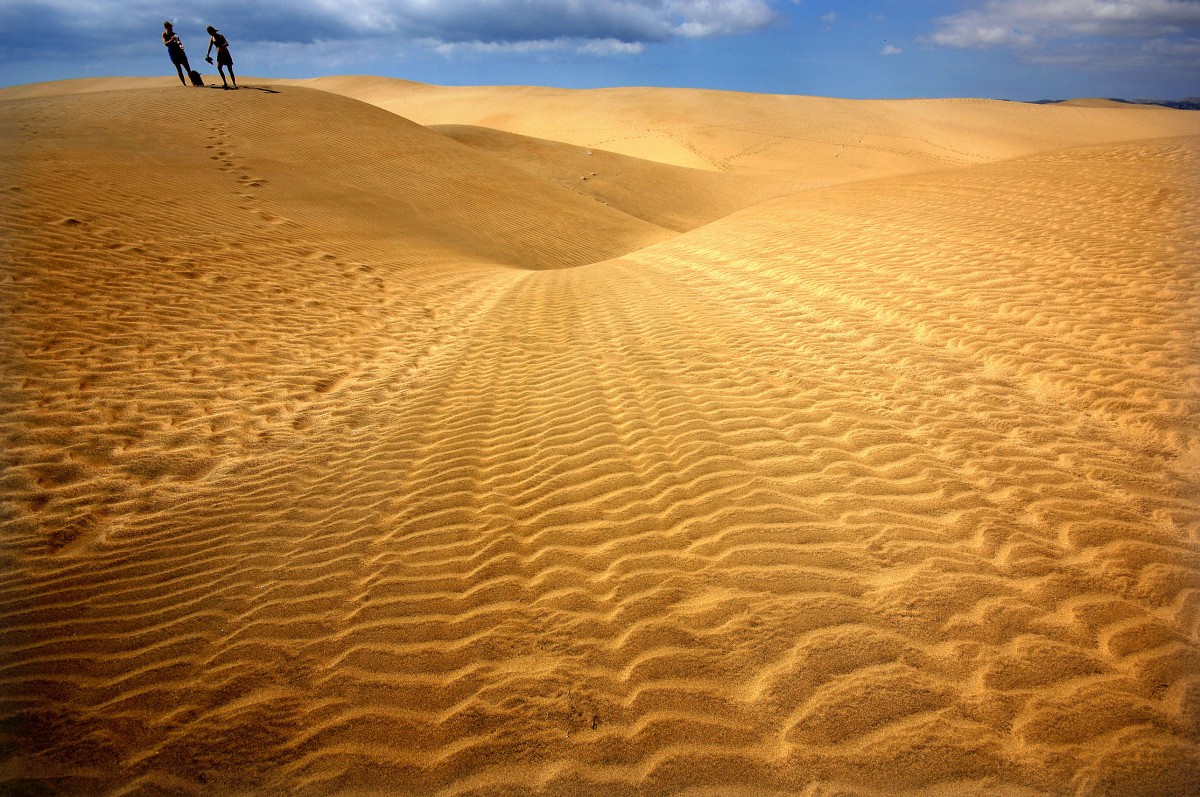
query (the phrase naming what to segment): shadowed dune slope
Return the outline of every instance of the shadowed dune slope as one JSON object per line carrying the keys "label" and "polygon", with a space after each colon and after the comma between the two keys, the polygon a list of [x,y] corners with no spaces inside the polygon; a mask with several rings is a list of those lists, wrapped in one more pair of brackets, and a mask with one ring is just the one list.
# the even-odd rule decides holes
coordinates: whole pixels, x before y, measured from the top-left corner
{"label": "shadowed dune slope", "polygon": [[668,165],[633,157],[514,134],[483,127],[447,125],[430,128],[460,142],[503,159],[512,166],[594,198],[630,215],[672,230],[686,231],[763,200],[798,190],[802,186],[794,182],[751,178]]}
{"label": "shadowed dune slope", "polygon": [[[477,131],[449,131],[478,150],[344,98],[282,85],[281,94],[146,90],[0,102],[4,230],[0,309],[0,789],[16,793],[322,794],[891,797],[1189,797],[1200,783],[1200,384],[1198,136],[1176,136],[1081,147],[1067,125],[1062,148],[1006,160],[828,186],[766,200],[677,235],[555,183],[581,153]],[[648,193],[688,174],[642,167]],[[665,204],[631,197],[629,209],[670,215]],[[513,219],[551,205],[563,211],[534,222]]]}
{"label": "shadowed dune slope", "polygon": [[1128,103],[1110,99],[1100,98],[1076,98],[1054,104],[1069,107],[1084,107],[1107,108],[1154,110],[1159,106],[1147,104]]}

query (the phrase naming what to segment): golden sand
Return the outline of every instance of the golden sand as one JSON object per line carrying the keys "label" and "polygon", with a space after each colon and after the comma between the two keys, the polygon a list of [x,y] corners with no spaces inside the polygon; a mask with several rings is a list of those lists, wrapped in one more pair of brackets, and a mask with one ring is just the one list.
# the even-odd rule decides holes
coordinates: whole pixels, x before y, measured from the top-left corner
{"label": "golden sand", "polygon": [[7,792],[524,795],[1193,795],[1200,789],[1200,254],[1200,113],[1089,103],[1043,106],[972,100],[870,102],[656,89],[447,88],[371,78],[324,78],[228,92],[184,89],[168,80],[77,81],[0,90],[0,191],[3,222],[0,514],[0,789]]}

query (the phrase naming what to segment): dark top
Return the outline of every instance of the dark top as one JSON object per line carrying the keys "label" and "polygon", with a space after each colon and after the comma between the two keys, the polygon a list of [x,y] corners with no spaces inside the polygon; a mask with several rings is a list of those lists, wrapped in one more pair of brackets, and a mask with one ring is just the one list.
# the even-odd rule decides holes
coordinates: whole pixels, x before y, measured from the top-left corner
{"label": "dark top", "polygon": [[172,56],[183,52],[184,48],[177,34],[164,31],[162,37],[165,45]]}

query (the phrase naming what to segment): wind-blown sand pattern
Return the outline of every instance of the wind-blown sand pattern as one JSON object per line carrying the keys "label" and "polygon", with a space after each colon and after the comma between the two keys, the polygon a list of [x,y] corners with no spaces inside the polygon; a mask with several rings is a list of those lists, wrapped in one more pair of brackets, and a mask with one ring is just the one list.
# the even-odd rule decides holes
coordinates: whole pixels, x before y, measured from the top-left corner
{"label": "wind-blown sand pattern", "polygon": [[6,792],[708,795],[1190,795],[1200,790],[1200,397],[1199,114],[1161,109],[1036,106],[965,100],[874,103],[659,90],[454,89],[349,77],[227,93],[143,81],[73,82],[0,91],[4,233],[0,618],[1,782]]}

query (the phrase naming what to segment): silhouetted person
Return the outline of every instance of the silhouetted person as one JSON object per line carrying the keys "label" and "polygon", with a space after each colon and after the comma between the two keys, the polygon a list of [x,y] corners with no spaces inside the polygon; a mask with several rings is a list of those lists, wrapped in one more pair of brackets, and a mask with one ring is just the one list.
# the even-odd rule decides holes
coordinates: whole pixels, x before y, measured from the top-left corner
{"label": "silhouetted person", "polygon": [[172,62],[175,66],[182,84],[186,87],[190,85],[188,76],[184,74],[192,72],[181,41],[178,36],[173,30],[173,24],[166,20],[163,24],[164,28],[162,38]]}
{"label": "silhouetted person", "polygon": [[233,68],[233,60],[228,48],[228,41],[216,28],[210,25],[205,29],[211,36],[205,59],[210,65],[214,62],[210,54],[214,44],[217,48],[217,57],[216,62],[224,87],[228,90],[229,86],[225,76],[224,68],[228,67],[230,77],[233,83],[233,88],[238,89]]}

